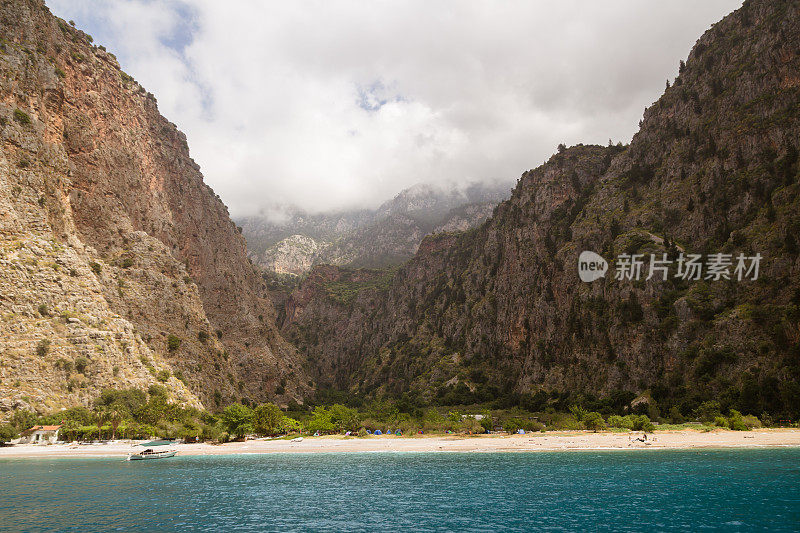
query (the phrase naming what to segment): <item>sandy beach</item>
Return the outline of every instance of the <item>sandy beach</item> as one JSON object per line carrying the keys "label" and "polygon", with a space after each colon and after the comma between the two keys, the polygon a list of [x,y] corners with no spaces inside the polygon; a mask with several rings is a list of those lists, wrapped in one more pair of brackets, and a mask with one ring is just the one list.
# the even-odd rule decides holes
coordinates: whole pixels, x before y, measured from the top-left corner
{"label": "sandy beach", "polygon": [[[647,443],[635,440],[643,435],[639,432],[634,433],[592,432],[583,431],[540,433],[521,435],[477,435],[473,436],[449,435],[403,437],[389,436],[375,436],[363,438],[334,436],[318,437],[306,437],[300,442],[277,439],[259,439],[221,444],[174,444],[180,456],[273,453],[405,452],[505,452],[637,450],[800,447],[800,429],[762,429],[748,432],[717,430],[709,432],[690,430],[657,432],[649,435]],[[0,458],[57,457],[123,457],[130,453],[143,450],[136,441],[115,441],[109,443],[95,444],[14,445],[0,448]]]}

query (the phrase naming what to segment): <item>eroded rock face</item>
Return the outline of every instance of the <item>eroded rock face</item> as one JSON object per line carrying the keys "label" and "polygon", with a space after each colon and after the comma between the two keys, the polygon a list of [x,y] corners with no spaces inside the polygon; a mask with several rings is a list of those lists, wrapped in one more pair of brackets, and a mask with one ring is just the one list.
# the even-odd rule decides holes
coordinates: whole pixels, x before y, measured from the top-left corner
{"label": "eroded rock face", "polygon": [[268,271],[281,275],[288,274],[298,276],[304,274],[309,271],[321,252],[329,243],[319,242],[312,238],[304,235],[296,234],[282,240],[267,250],[262,256],[259,264]]}
{"label": "eroded rock face", "polygon": [[[52,16],[41,1],[5,3],[0,9],[0,71],[0,136],[3,142],[0,164],[0,329],[0,397],[30,396],[33,407],[44,408],[87,402],[103,387],[140,386],[154,382],[158,369],[170,370],[168,383],[176,399],[212,407],[219,401],[245,398],[263,400],[282,390],[281,398],[300,397],[306,379],[301,379],[295,351],[278,335],[264,283],[246,257],[245,244],[222,202],[206,184],[189,154],[185,136],[159,114],[154,97],[121,71],[113,55],[94,45],[87,35]],[[36,355],[37,345],[43,337],[51,341],[46,354]],[[79,373],[73,363],[80,356],[91,362]]]}
{"label": "eroded rock face", "polygon": [[[523,174],[509,201],[503,202],[485,225],[464,234],[427,237],[414,258],[400,269],[386,287],[348,286],[349,301],[334,298],[336,274],[310,275],[288,302],[284,329],[308,357],[308,366],[324,384],[362,392],[412,393],[466,403],[543,390],[545,399],[565,394],[615,397],[650,391],[661,407],[680,406],[686,413],[705,400],[721,399],[729,406],[754,413],[769,412],[797,416],[800,404],[800,300],[798,144],[800,129],[800,18],[797,3],[749,1],[700,37],[679,77],[645,113],[641,128],[628,147],[578,146],[560,151],[545,164]],[[622,253],[662,254],[759,253],[765,257],[759,281],[614,280],[613,273],[590,284],[579,280],[576,261],[582,250],[595,251],[610,261]]]}

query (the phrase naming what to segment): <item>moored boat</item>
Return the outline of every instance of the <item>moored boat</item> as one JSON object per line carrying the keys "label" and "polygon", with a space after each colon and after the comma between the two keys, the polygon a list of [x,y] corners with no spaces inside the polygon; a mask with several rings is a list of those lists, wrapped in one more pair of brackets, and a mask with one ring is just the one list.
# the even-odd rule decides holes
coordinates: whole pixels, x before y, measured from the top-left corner
{"label": "moored boat", "polygon": [[137,453],[132,453],[128,455],[127,460],[131,461],[134,460],[140,460],[157,459],[173,457],[177,454],[177,450],[172,449],[154,450],[153,447],[160,446],[167,446],[172,444],[172,442],[167,440],[157,440],[139,444],[139,446],[143,446],[147,449]]}
{"label": "moored boat", "polygon": [[128,456],[128,460],[137,460],[156,459],[173,457],[177,454],[177,450],[165,450],[155,451],[151,449],[147,449],[135,454],[131,454]]}

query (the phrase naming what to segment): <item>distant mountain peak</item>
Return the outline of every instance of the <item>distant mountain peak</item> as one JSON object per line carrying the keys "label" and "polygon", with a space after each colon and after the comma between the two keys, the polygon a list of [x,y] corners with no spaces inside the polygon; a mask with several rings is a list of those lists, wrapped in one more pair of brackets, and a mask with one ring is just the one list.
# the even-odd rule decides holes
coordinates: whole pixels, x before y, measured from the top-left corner
{"label": "distant mountain peak", "polygon": [[[494,184],[472,183],[459,187],[418,183],[402,191],[376,209],[315,215],[307,214],[298,209],[288,207],[289,218],[277,222],[260,217],[249,217],[239,221],[248,244],[250,257],[269,272],[298,275],[309,271],[313,264],[328,263],[340,265],[379,267],[397,264],[411,257],[424,236],[435,231],[463,231],[486,220],[495,206],[509,195],[511,182]],[[304,236],[307,240],[300,240],[296,236]]]}

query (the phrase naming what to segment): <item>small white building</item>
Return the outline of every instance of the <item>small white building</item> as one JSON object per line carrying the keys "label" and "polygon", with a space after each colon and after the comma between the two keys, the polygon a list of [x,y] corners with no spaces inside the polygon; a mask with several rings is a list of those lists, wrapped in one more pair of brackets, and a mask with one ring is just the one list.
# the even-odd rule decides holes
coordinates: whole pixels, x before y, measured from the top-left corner
{"label": "small white building", "polygon": [[21,438],[19,442],[22,444],[26,443],[35,444],[51,444],[56,443],[61,425],[46,426],[40,425],[31,427],[30,429],[21,432]]}

